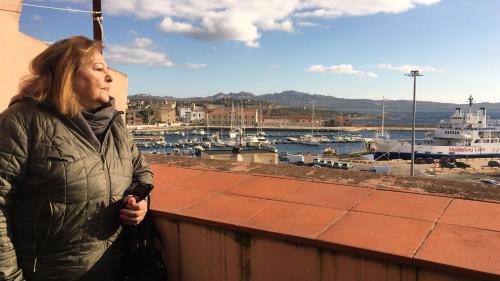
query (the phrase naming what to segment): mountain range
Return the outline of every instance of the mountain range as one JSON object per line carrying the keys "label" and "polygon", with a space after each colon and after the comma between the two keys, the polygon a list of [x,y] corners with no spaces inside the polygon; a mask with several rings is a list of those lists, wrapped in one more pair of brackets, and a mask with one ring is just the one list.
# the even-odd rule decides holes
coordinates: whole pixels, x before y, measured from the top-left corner
{"label": "mountain range", "polygon": [[[162,97],[152,96],[143,94],[139,95],[129,96],[130,100],[144,99],[148,97],[151,99],[174,99],[178,101],[211,102],[223,99],[243,100],[247,101],[250,100],[261,101],[267,103],[279,104],[291,107],[311,107],[314,100],[315,108],[329,110],[344,112],[353,112],[380,113],[382,110],[382,100],[362,99],[353,99],[339,98],[332,96],[306,93],[290,90],[285,92],[256,95],[248,92],[228,93],[219,93],[211,96],[203,97],[184,98]],[[469,104],[459,104],[424,101],[417,101],[417,111],[424,112],[450,112],[459,106],[463,110],[469,109]],[[412,112],[412,100],[385,100],[384,104],[387,112]],[[493,103],[483,102],[474,104],[474,108],[484,107],[490,111],[500,111],[500,103]],[[464,97],[465,100],[469,97]]]}

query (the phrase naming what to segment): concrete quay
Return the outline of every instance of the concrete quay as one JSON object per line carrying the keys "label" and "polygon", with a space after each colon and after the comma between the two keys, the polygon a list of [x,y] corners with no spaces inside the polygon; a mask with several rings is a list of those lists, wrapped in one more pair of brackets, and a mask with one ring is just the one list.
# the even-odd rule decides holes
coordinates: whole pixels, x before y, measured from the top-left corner
{"label": "concrete quay", "polygon": [[[192,125],[186,126],[150,125],[144,126],[146,125],[128,125],[127,127],[129,131],[144,132],[164,132],[185,130],[200,129],[218,130],[223,129],[230,129],[230,126],[198,126]],[[380,127],[371,127],[367,126],[359,127],[356,126],[352,127],[315,127],[313,131],[330,131],[335,132],[339,131],[344,132],[351,132],[374,131],[380,130]],[[257,129],[267,131],[265,130],[282,131],[311,131],[312,127],[302,127],[294,126],[280,127],[276,127],[264,126]],[[412,130],[411,126],[396,126],[394,127],[386,127],[385,130],[388,131],[410,131]],[[414,130],[419,131],[430,131],[434,129],[433,127],[418,127]],[[246,127],[245,130],[256,130],[257,127]]]}

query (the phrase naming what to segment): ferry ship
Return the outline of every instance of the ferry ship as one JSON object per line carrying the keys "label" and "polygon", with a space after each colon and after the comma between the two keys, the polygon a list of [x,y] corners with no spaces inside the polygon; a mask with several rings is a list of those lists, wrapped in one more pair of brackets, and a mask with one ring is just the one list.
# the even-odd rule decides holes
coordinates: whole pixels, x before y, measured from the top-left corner
{"label": "ferry ship", "polygon": [[[471,95],[469,98],[469,108],[467,112],[463,112],[460,108],[456,108],[454,113],[449,120],[442,120],[436,127],[433,132],[427,133],[425,139],[417,139],[415,142],[415,158],[437,158],[446,157],[469,158],[483,158],[500,157],[500,122],[493,122],[487,114],[485,108],[481,108],[477,111],[472,110],[473,99]],[[374,150],[374,159],[411,159],[411,140],[404,139],[394,140],[387,137],[378,137],[370,144],[369,149]]]}

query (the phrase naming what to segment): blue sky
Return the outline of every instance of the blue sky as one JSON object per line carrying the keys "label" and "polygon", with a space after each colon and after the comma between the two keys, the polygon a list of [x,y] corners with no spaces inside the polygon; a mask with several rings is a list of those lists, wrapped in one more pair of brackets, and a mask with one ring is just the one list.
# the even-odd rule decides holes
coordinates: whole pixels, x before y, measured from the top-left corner
{"label": "blue sky", "polygon": [[[206,96],[218,93],[248,91],[258,95],[289,90],[294,90],[345,98],[396,99],[412,99],[412,80],[402,74],[417,67],[425,74],[417,81],[417,95],[419,100],[454,102],[464,103],[471,93],[477,101],[500,102],[500,0],[255,0],[251,1],[207,0],[103,0],[104,28],[107,47],[105,55],[110,66],[129,75],[129,94],[145,93],[178,97]],[[21,21],[21,31],[47,42],[52,42],[76,34],[92,36],[90,14],[60,11],[24,6]],[[91,0],[26,0],[25,3],[91,11]]]}

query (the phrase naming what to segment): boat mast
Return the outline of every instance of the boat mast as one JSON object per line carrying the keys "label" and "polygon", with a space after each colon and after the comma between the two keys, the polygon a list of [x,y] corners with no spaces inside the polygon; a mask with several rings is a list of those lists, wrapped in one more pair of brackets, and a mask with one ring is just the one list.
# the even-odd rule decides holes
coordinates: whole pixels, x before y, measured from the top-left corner
{"label": "boat mast", "polygon": [[468,99],[469,101],[469,113],[472,113],[472,108],[473,100],[474,100],[471,94]]}
{"label": "boat mast", "polygon": [[381,131],[381,135],[383,136],[385,135],[384,131],[384,127],[385,113],[385,108],[384,97],[383,95],[382,102],[382,116]]}
{"label": "boat mast", "polygon": [[262,103],[261,101],[259,107],[260,111],[259,109],[258,128],[257,126],[258,130],[258,134],[262,132],[262,126],[261,128],[262,124]]}
{"label": "boat mast", "polygon": [[233,129],[234,125],[234,104],[232,100],[231,102],[231,108],[230,123],[230,132],[232,132],[234,128]]}
{"label": "boat mast", "polygon": [[313,99],[312,104],[312,118],[311,131],[311,135],[314,136],[314,120],[315,122],[314,118],[315,120],[314,111],[315,102]]}

